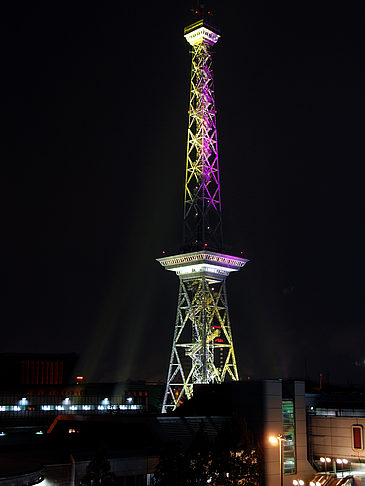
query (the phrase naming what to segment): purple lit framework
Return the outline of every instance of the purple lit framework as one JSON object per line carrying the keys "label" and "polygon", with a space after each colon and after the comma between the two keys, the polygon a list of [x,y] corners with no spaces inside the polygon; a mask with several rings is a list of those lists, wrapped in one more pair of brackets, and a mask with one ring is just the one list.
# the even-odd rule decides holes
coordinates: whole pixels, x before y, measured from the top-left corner
{"label": "purple lit framework", "polygon": [[227,303],[226,280],[228,274],[240,270],[248,260],[221,253],[223,244],[216,119],[211,49],[219,37],[218,31],[203,19],[186,28],[184,34],[192,49],[192,62],[185,187],[184,212],[184,238],[183,253],[157,259],[164,268],[177,274],[180,283],[173,341],[162,412],[172,411],[187,399],[191,398],[196,384],[219,383],[239,380]]}
{"label": "purple lit framework", "polygon": [[221,250],[223,244],[222,237],[221,205],[219,175],[216,116],[212,62],[212,56],[211,49],[214,42],[205,40],[192,45],[192,59],[189,116],[187,148],[184,212],[184,245],[188,247],[201,247],[205,245],[213,249]]}

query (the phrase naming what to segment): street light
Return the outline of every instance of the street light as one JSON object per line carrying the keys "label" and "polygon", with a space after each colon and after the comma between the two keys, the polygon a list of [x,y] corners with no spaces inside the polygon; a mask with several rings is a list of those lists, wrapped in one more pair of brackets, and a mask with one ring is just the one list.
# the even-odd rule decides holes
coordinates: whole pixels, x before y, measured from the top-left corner
{"label": "street light", "polygon": [[348,460],[346,459],[337,458],[336,461],[337,464],[340,465],[341,465],[341,477],[343,477],[343,465],[346,464],[344,465],[348,464]]}
{"label": "street light", "polygon": [[324,463],[325,467],[325,474],[327,474],[327,464],[331,462],[331,458],[327,457],[321,457],[320,460],[321,463]]}
{"label": "street light", "polygon": [[[283,486],[283,444],[282,446],[283,441],[292,439],[292,436],[290,435],[283,436],[282,434],[278,434],[277,436],[273,436],[269,437],[269,441],[274,445],[276,445],[279,441],[279,455],[280,475],[280,486]],[[300,486],[304,486],[301,483]]]}

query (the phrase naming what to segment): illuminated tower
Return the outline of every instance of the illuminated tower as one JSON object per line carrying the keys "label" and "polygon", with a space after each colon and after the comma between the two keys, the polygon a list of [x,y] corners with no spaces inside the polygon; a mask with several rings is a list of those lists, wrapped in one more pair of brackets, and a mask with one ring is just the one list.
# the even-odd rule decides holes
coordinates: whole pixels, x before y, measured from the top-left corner
{"label": "illuminated tower", "polygon": [[187,148],[184,211],[184,224],[183,249],[180,254],[157,259],[162,266],[178,275],[180,283],[174,336],[162,412],[174,410],[185,398],[191,398],[194,384],[205,383],[219,383],[231,380],[238,381],[238,375],[228,310],[225,281],[230,272],[240,270],[248,260],[222,253],[223,244],[215,101],[212,65],[212,48],[220,37],[218,30],[202,19],[184,29],[185,38],[191,46],[192,57],[189,118]]}

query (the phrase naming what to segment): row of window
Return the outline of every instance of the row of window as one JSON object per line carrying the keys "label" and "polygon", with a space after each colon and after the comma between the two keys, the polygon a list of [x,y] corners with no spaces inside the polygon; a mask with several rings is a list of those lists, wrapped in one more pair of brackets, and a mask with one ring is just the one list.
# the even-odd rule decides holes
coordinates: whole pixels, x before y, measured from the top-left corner
{"label": "row of window", "polygon": [[100,411],[131,410],[141,410],[143,405],[129,404],[125,404],[123,405],[72,405],[68,406],[62,405],[42,405],[39,407],[24,407],[16,405],[10,406],[0,406],[0,412],[14,412],[43,411],[77,411],[75,410],[92,411],[96,410]]}
{"label": "row of window", "polygon": [[[46,395],[51,396],[90,396],[88,389],[74,390],[70,389],[62,390],[56,390],[38,389],[34,390],[26,392],[33,396],[42,396]],[[148,397],[148,391],[127,391],[121,391],[118,396],[131,396],[138,397],[136,396],[143,397]],[[2,399],[8,395],[3,393],[0,395]]]}
{"label": "row of window", "polygon": [[52,384],[63,384],[63,361],[34,360],[21,360],[21,384]]}
{"label": "row of window", "polygon": [[284,474],[292,474],[296,472],[295,442],[295,423],[294,404],[293,400],[282,400],[282,413],[283,435],[289,438],[284,441],[283,448],[283,470]]}

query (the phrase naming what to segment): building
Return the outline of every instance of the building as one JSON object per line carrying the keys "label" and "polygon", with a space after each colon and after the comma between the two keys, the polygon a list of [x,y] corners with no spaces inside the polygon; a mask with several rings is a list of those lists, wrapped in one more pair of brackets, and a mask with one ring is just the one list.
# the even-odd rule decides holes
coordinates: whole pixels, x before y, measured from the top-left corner
{"label": "building", "polygon": [[[228,417],[234,415],[244,418],[248,427],[253,433],[264,454],[265,486],[278,486],[280,482],[280,446],[282,446],[282,456],[283,482],[284,486],[292,486],[292,481],[299,478],[308,482],[314,477],[315,471],[308,460],[307,453],[307,434],[305,388],[304,382],[292,380],[273,380],[253,381],[249,380],[245,382],[235,382],[218,385],[197,385],[193,399],[182,406],[177,411],[180,415],[189,416],[193,414],[201,415],[205,412],[209,416],[222,415]],[[276,440],[274,446],[270,438],[278,438],[281,434],[289,439],[282,442]]]}
{"label": "building", "polygon": [[308,432],[308,458],[317,470],[325,474],[330,474],[338,476],[350,475],[354,476],[365,477],[365,459],[364,438],[365,416],[365,389],[360,387],[339,387],[328,390],[321,390],[320,392],[307,394]]}
{"label": "building", "polygon": [[75,367],[78,359],[78,355],[73,353],[62,354],[46,353],[39,354],[31,353],[2,353],[0,356],[0,385],[60,385],[74,382],[73,373]]}
{"label": "building", "polygon": [[140,382],[87,384],[59,385],[34,385],[0,386],[0,432],[6,433],[8,428],[12,427],[14,423],[38,425],[42,431],[46,430],[58,414],[83,415],[103,415],[133,413],[158,413],[161,409],[164,385],[159,383]]}
{"label": "building", "polygon": [[[9,466],[6,474],[2,472],[4,480],[13,477],[10,465],[23,472],[16,482],[20,485],[32,484],[41,477],[45,485],[73,486],[82,477],[101,440],[107,447],[108,455],[113,471],[123,478],[124,484],[147,485],[158,461],[160,452],[167,440],[178,439],[184,448],[189,445],[202,424],[207,435],[213,440],[225,422],[234,415],[244,418],[263,452],[265,469],[264,486],[280,486],[280,445],[282,449],[283,486],[310,485],[310,481],[325,486],[365,486],[365,460],[363,430],[365,423],[365,408],[364,393],[360,390],[347,389],[313,393],[305,392],[305,382],[294,380],[270,380],[256,381],[250,380],[245,382],[235,382],[219,384],[196,385],[193,398],[186,402],[172,414],[124,413],[95,413],[90,410],[63,413],[53,418],[53,422],[45,428],[38,427],[37,416],[29,414],[26,424],[6,419],[2,423],[14,424],[0,434],[0,453]],[[160,386],[160,404],[162,399],[164,386]],[[271,442],[270,438],[280,438],[284,440]]]}

